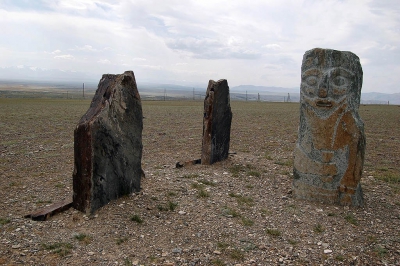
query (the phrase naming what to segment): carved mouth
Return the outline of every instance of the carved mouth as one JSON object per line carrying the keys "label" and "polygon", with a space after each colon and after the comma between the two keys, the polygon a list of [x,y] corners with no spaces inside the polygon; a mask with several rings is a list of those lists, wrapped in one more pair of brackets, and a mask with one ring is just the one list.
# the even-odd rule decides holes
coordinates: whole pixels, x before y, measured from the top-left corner
{"label": "carved mouth", "polygon": [[333,106],[331,102],[329,101],[317,101],[316,104],[317,106],[322,107],[331,107]]}

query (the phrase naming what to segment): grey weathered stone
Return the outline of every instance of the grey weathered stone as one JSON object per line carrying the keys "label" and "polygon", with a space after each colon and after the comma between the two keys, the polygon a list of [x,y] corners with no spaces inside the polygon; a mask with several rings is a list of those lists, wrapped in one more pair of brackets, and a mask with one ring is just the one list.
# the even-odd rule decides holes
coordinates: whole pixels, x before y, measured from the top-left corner
{"label": "grey weathered stone", "polygon": [[74,162],[73,185],[73,207],[85,213],[92,213],[112,200],[139,190],[142,171],[141,165],[142,151],[142,139],[143,119],[141,103],[133,71],[127,71],[120,75],[105,74],[100,81],[95,95],[87,112],[80,120],[74,132]]}
{"label": "grey weathered stone", "polygon": [[363,167],[365,148],[365,142],[364,125],[358,113],[361,92],[363,73],[359,59],[354,53],[325,49],[316,48],[306,52],[303,58],[301,70],[301,86],[300,123],[297,142],[294,153],[294,175],[293,190],[295,197],[335,204],[359,206],[363,204],[363,197],[360,182]]}
{"label": "grey weathered stone", "polygon": [[230,98],[227,80],[223,79],[216,82],[210,79],[207,89],[206,96],[204,102],[203,134],[202,145],[201,165],[209,165],[227,158],[229,150],[232,114],[230,104]]}

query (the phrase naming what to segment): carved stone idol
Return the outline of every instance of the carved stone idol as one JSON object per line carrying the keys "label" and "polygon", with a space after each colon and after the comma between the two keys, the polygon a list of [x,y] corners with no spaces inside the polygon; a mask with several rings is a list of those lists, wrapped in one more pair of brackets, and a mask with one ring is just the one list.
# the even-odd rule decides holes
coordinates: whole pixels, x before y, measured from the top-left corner
{"label": "carved stone idol", "polygon": [[300,123],[297,142],[294,153],[294,173],[293,192],[295,197],[310,200],[334,204],[359,206],[363,204],[363,197],[360,182],[363,167],[365,148],[365,142],[364,125],[358,114],[363,74],[359,58],[354,53],[327,49],[316,48],[306,52],[303,58],[301,70],[301,80]]}
{"label": "carved stone idol", "polygon": [[78,123],[74,133],[74,162],[73,185],[73,207],[85,213],[92,213],[112,200],[139,190],[142,173],[141,163],[142,153],[142,137],[143,119],[141,102],[133,71],[127,71],[120,75],[105,74],[100,81],[96,92],[88,110]]}
{"label": "carved stone idol", "polygon": [[204,103],[203,133],[202,146],[201,164],[210,165],[216,162],[224,160],[228,157],[230,139],[230,135],[232,115],[230,104],[229,86],[226,79],[221,79],[216,82],[211,79],[209,82]]}

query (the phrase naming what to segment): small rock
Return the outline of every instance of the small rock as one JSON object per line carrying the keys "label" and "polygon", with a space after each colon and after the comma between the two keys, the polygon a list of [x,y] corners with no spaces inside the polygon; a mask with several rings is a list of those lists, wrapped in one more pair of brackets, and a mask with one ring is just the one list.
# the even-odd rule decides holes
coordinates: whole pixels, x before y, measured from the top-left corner
{"label": "small rock", "polygon": [[216,249],[213,253],[217,255],[220,255],[221,253],[221,251],[217,250]]}
{"label": "small rock", "polygon": [[13,250],[14,249],[16,249],[20,248],[20,244],[16,244],[18,245],[12,245]]}
{"label": "small rock", "polygon": [[327,243],[322,243],[322,247],[325,249],[328,248],[329,244]]}
{"label": "small rock", "polygon": [[94,254],[94,252],[88,252],[89,257],[90,256],[93,256]]}
{"label": "small rock", "polygon": [[172,251],[172,253],[181,253],[182,251],[182,249],[180,248],[174,248]]}
{"label": "small rock", "polygon": [[324,252],[324,254],[328,254],[332,253],[332,250],[328,249],[325,249]]}
{"label": "small rock", "polygon": [[181,215],[183,215],[187,213],[184,211],[181,211],[177,212]]}

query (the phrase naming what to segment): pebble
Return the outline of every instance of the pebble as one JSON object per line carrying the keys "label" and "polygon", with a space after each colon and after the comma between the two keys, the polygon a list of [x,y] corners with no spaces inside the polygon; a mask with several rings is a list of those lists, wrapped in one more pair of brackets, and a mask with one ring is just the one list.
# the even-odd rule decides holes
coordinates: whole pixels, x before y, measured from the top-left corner
{"label": "pebble", "polygon": [[328,249],[325,249],[324,252],[324,254],[328,254],[332,253],[332,250]]}
{"label": "pebble", "polygon": [[181,211],[177,212],[181,215],[183,215],[187,213],[184,211]]}
{"label": "pebble", "polygon": [[181,253],[182,251],[182,249],[180,248],[174,248],[172,251],[172,253]]}
{"label": "pebble", "polygon": [[220,255],[221,253],[221,251],[217,250],[216,249],[213,253],[217,255]]}
{"label": "pebble", "polygon": [[94,254],[94,252],[88,252],[89,257],[90,256],[93,256]]}
{"label": "pebble", "polygon": [[18,245],[12,245],[13,250],[14,249],[16,249],[20,248],[20,244],[16,244]]}

